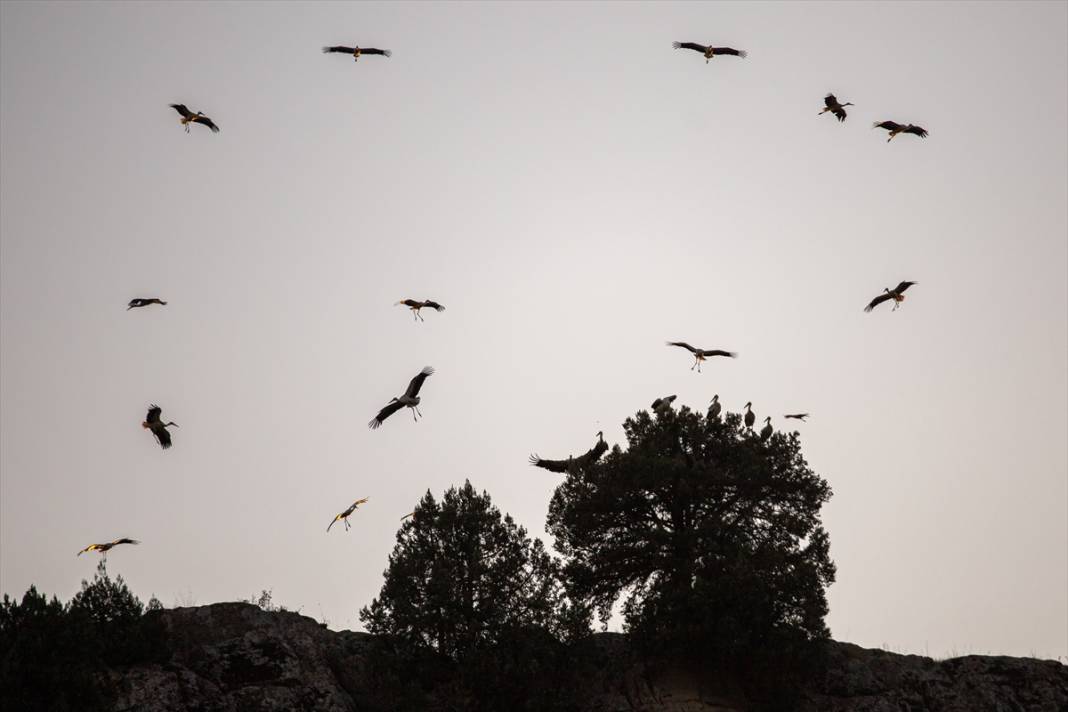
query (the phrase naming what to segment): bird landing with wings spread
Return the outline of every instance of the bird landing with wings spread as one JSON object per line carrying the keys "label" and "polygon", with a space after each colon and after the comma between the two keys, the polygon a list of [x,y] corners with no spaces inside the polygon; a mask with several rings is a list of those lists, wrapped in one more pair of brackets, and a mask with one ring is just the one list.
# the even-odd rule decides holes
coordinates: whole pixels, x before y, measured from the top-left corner
{"label": "bird landing with wings spread", "polygon": [[597,432],[598,442],[589,451],[577,458],[570,457],[566,460],[548,460],[540,458],[536,453],[529,456],[529,464],[557,473],[568,473],[585,468],[597,461],[609,447],[603,438],[603,432]]}
{"label": "bird landing with wings spread", "polygon": [[369,501],[369,498],[363,498],[355,501],[345,510],[337,515],[335,517],[328,526],[326,531],[329,532],[334,523],[338,521],[342,521],[346,531],[351,527],[347,519],[360,505]]}
{"label": "bird landing with wings spread", "polygon": [[206,126],[214,133],[218,133],[220,129],[214,123],[211,119],[199,111],[194,114],[183,104],[170,104],[169,106],[177,111],[181,116],[180,123],[185,129],[186,133],[190,133],[190,123],[198,123]]}
{"label": "bird landing with wings spread", "polygon": [[135,545],[140,543],[139,541],[128,538],[121,538],[109,543],[99,544],[91,544],[77,553],[78,556],[89,551],[99,551],[105,559],[108,551],[115,546],[122,544],[131,544]]}
{"label": "bird landing with wings spread", "polygon": [[434,373],[434,368],[427,366],[411,380],[405,393],[398,398],[393,398],[387,406],[383,407],[376,416],[369,423],[370,429],[376,429],[381,426],[385,419],[402,408],[407,406],[413,410],[413,421],[422,415],[417,408],[421,400],[418,394],[426,378]]}
{"label": "bird landing with wings spread", "polygon": [[405,299],[397,302],[395,305],[403,305],[409,307],[413,314],[415,319],[421,321],[425,321],[419,312],[423,308],[431,308],[439,312],[445,311],[445,307],[437,302],[430,300],[419,301],[412,299]]}
{"label": "bird landing with wings spread", "polygon": [[875,307],[884,302],[892,299],[896,303],[891,311],[896,311],[905,298],[904,293],[908,288],[917,283],[912,281],[902,281],[892,290],[884,288],[884,293],[871,300],[871,301],[864,309],[865,312],[871,312]]}
{"label": "bird landing with wings spread", "polygon": [[685,342],[665,342],[670,346],[674,346],[684,348],[691,352],[695,357],[695,363],[691,368],[692,371],[695,367],[700,373],[701,369],[699,365],[709,357],[722,356],[732,358],[736,358],[738,353],[728,351],[715,349],[709,350],[696,348]]}

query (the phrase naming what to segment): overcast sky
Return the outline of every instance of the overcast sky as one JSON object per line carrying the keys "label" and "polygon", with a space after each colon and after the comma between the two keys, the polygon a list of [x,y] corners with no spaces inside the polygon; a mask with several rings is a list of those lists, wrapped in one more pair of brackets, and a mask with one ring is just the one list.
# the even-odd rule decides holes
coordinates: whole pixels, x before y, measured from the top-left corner
{"label": "overcast sky", "polygon": [[[360,628],[356,613],[378,593],[399,520],[421,496],[469,479],[539,537],[558,476],[527,466],[529,452],[558,459],[587,450],[598,430],[622,443],[621,421],[662,394],[702,410],[716,392],[730,411],[751,400],[758,418],[810,411],[801,429],[806,458],[835,490],[824,514],[838,571],[828,622],[836,639],[931,655],[989,653],[1068,656],[1068,3],[609,4],[3,3],[0,7],[0,589],[19,596],[31,583],[66,600],[92,572],[98,557],[73,555],[87,544],[128,535],[143,544],[112,551],[108,564],[144,599],[203,604],[273,589],[275,601],[341,628]],[[426,364],[437,370],[424,386],[421,422],[402,411],[374,432],[365,423]],[[140,425],[150,402],[181,426],[166,453]],[[741,352],[691,373],[691,356],[663,345],[667,339]],[[900,310],[861,311],[872,296],[904,279],[917,281]],[[670,45],[673,40],[737,46],[750,57],[705,59]],[[182,131],[171,101],[206,112],[222,129]],[[392,48],[393,58],[321,55],[324,43]],[[924,126],[931,136],[887,138],[870,123],[887,119]],[[434,298],[448,307],[417,324],[396,300]],[[855,104],[844,124],[818,114],[827,91]],[[371,497],[346,530],[325,525],[356,497]],[[169,305],[125,312],[127,300],[158,295]]]}

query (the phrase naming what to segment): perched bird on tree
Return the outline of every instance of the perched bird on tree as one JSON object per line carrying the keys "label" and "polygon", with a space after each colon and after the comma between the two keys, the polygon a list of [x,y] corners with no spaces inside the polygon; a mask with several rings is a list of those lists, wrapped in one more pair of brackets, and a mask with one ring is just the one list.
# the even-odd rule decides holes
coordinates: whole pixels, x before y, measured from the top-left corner
{"label": "perched bird on tree", "polygon": [[413,420],[417,420],[421,415],[417,407],[420,401],[418,394],[426,378],[434,373],[434,368],[427,366],[411,380],[406,391],[401,397],[391,399],[390,403],[381,409],[375,418],[368,423],[371,430],[380,427],[384,420],[397,411],[404,407],[410,407],[413,412]]}
{"label": "perched bird on tree", "polygon": [[762,429],[760,433],[760,440],[766,440],[772,435],[773,431],[770,421],[772,420],[770,416],[765,419],[765,425]]}
{"label": "perched bird on tree", "polygon": [[707,415],[708,419],[718,419],[722,409],[721,403],[720,405],[718,394],[715,394],[712,400]]}
{"label": "perched bird on tree", "polygon": [[882,128],[889,131],[889,135],[888,142],[900,133],[908,133],[916,135],[922,138],[926,138],[928,134],[926,130],[918,126],[911,124],[904,125],[891,121],[878,122],[873,124],[873,128]]}
{"label": "perched bird on tree", "polygon": [[415,319],[424,321],[420,314],[420,308],[432,308],[439,312],[444,311],[445,307],[438,303],[430,300],[420,301],[410,299],[406,299],[396,303],[395,305],[404,305],[409,307],[412,311]]}
{"label": "perched bird on tree", "polygon": [[727,47],[718,47],[706,46],[691,42],[673,42],[674,49],[688,49],[702,53],[706,60],[706,65],[713,56],[726,55],[737,56],[743,58],[747,56],[747,52]]}
{"label": "perched bird on tree", "polygon": [[167,302],[157,298],[136,298],[131,300],[128,304],[127,310],[134,308],[144,307],[153,304],[167,305]]}
{"label": "perched bird on tree", "polygon": [[348,518],[358,507],[358,506],[369,501],[369,498],[363,498],[355,501],[345,510],[336,516],[328,526],[327,531],[328,533],[333,524],[340,520],[343,521],[346,531],[351,527],[348,522]]}
{"label": "perched bird on tree", "polygon": [[843,107],[853,105],[850,101],[843,104],[839,103],[834,94],[829,94],[824,98],[825,107],[820,113],[832,112],[837,118],[839,122],[844,122],[848,114]]}
{"label": "perched bird on tree", "polygon": [[911,286],[917,283],[912,281],[902,281],[892,290],[884,287],[884,293],[873,299],[864,309],[865,312],[871,312],[877,305],[889,300],[893,300],[895,304],[892,311],[897,310],[901,302],[905,300],[904,292]]}
{"label": "perched bird on tree", "polygon": [[353,56],[354,61],[358,61],[361,56],[366,55],[379,55],[389,57],[392,55],[391,50],[386,49],[366,48],[342,46],[326,46],[321,48],[323,53],[338,53],[347,54]]}
{"label": "perched bird on tree", "polygon": [[700,365],[707,357],[720,356],[735,358],[738,353],[715,349],[709,350],[696,348],[684,342],[665,342],[670,346],[682,347],[691,352],[695,357],[695,363],[691,368],[692,371],[695,367],[700,373]]}
{"label": "perched bird on tree", "polygon": [[557,473],[566,473],[578,469],[582,469],[596,462],[608,448],[603,438],[603,432],[597,432],[598,441],[594,447],[578,458],[570,457],[566,460],[545,460],[532,453],[529,459],[530,464]]}
{"label": "perched bird on tree", "polygon": [[180,122],[185,128],[185,132],[190,133],[190,123],[198,123],[210,128],[213,133],[218,133],[219,129],[210,118],[198,111],[194,114],[183,104],[170,104],[170,107],[175,109],[181,116]]}
{"label": "perched bird on tree", "polygon": [[151,404],[145,420],[142,424],[142,428],[150,429],[163,449],[167,449],[171,447],[172,443],[170,434],[166,428],[171,426],[180,427],[174,422],[163,423],[161,419],[161,408],[155,404]]}
{"label": "perched bird on tree", "polygon": [[655,399],[650,408],[655,412],[659,414],[666,411],[669,411],[673,402],[677,397],[677,395],[671,395]]}
{"label": "perched bird on tree", "polygon": [[809,413],[800,413],[796,414],[789,414],[782,416],[786,419],[796,419],[802,422],[806,422],[807,417],[809,417]]}
{"label": "perched bird on tree", "polygon": [[139,544],[139,541],[127,538],[121,538],[109,543],[101,544],[92,544],[77,553],[78,556],[89,551],[97,551],[101,553],[104,559],[106,558],[107,552],[116,545],[125,544]]}
{"label": "perched bird on tree", "polygon": [[751,402],[747,402],[745,406],[746,412],[744,416],[744,423],[746,427],[751,429],[755,421],[755,415],[751,409]]}

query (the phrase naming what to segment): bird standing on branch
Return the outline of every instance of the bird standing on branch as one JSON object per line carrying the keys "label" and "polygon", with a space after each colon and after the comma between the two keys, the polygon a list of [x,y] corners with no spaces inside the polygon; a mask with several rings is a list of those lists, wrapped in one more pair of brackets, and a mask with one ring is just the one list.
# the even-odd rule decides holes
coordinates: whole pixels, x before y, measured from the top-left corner
{"label": "bird standing on branch", "polygon": [[744,416],[744,423],[747,428],[752,429],[752,427],[755,422],[755,415],[751,409],[751,402],[747,402],[745,406],[746,412]]}
{"label": "bird standing on branch", "polygon": [[760,433],[760,440],[765,441],[771,436],[773,432],[773,428],[771,425],[771,418],[770,416],[765,419],[765,425],[762,429]]}
{"label": "bird standing on branch", "polygon": [[198,123],[206,126],[214,133],[218,133],[219,129],[210,118],[198,111],[194,114],[183,104],[170,104],[169,106],[174,109],[181,115],[180,124],[184,126],[186,133],[190,133],[190,123]]}
{"label": "bird standing on branch", "polygon": [[652,410],[659,415],[662,415],[666,412],[670,411],[672,403],[677,397],[677,395],[671,395],[655,399],[651,405]]}
{"label": "bird standing on branch", "polygon": [[708,419],[718,419],[720,415],[722,408],[720,403],[718,394],[715,394],[710,404],[707,415]]}
{"label": "bird standing on branch", "polygon": [[411,380],[406,391],[401,397],[392,399],[388,405],[382,408],[375,418],[368,423],[371,430],[380,427],[384,420],[397,411],[406,406],[413,410],[413,420],[417,420],[421,415],[417,407],[421,401],[418,394],[426,378],[434,373],[434,368],[427,366]]}
{"label": "bird standing on branch", "polygon": [[673,42],[674,49],[688,49],[702,53],[706,60],[706,65],[714,56],[725,55],[736,56],[742,58],[747,56],[747,52],[727,47],[718,47],[706,46],[691,42]]}
{"label": "bird standing on branch", "polygon": [[369,498],[363,498],[355,501],[345,510],[337,515],[335,517],[329,525],[326,531],[329,532],[334,523],[340,520],[344,523],[345,531],[350,528],[348,518],[358,507],[360,505],[369,501]]}
{"label": "bird standing on branch", "polygon": [[865,312],[870,312],[881,303],[892,299],[896,303],[891,311],[896,311],[905,298],[904,293],[909,287],[918,283],[911,281],[902,281],[892,290],[884,287],[884,294],[878,296],[871,301],[864,309]]}
{"label": "bird standing on branch", "polygon": [[716,349],[708,350],[696,348],[685,342],[665,342],[670,346],[682,347],[691,352],[695,357],[695,363],[691,368],[692,371],[695,367],[700,373],[700,365],[707,357],[722,356],[736,359],[737,353]]}

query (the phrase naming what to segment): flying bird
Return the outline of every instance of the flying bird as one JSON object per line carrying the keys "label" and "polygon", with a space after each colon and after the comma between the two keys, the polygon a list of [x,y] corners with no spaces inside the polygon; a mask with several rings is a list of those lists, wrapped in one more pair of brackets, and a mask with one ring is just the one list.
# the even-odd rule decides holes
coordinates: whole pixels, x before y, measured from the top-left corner
{"label": "flying bird", "polygon": [[718,394],[715,394],[712,400],[707,415],[708,419],[718,419],[722,409],[721,403],[720,405]]}
{"label": "flying bird", "polygon": [[183,104],[170,104],[169,106],[177,111],[181,116],[180,122],[185,128],[185,132],[190,133],[190,123],[198,123],[210,128],[213,133],[218,133],[220,129],[216,126],[212,120],[199,111],[194,114]]}
{"label": "flying bird", "polygon": [[567,473],[577,469],[582,469],[597,461],[608,448],[603,438],[603,432],[597,432],[598,442],[589,451],[577,458],[570,457],[566,460],[549,460],[543,459],[534,454],[529,457],[529,464],[557,473]]}
{"label": "flying bird", "polygon": [[917,283],[912,281],[901,281],[894,290],[884,288],[884,293],[873,299],[864,309],[865,312],[870,312],[881,303],[892,299],[895,303],[892,311],[897,310],[901,302],[905,300],[904,292],[911,286]]}
{"label": "flying bird", "polygon": [[682,347],[691,352],[695,357],[695,363],[691,370],[695,368],[700,372],[700,365],[707,357],[720,356],[735,358],[738,353],[715,349],[709,350],[696,348],[684,342],[665,342],[670,346]]}
{"label": "flying bird", "polygon": [[410,513],[403,516],[399,521],[403,521],[408,518],[413,517],[415,516],[416,512],[414,511]]}
{"label": "flying bird", "polygon": [[417,420],[421,415],[417,407],[421,401],[418,394],[426,378],[434,373],[434,368],[427,366],[411,380],[406,391],[401,397],[391,399],[390,403],[381,409],[375,418],[368,423],[371,430],[380,427],[384,420],[397,411],[406,406],[413,410],[413,420]]}
{"label": "flying bird", "polygon": [[888,142],[900,133],[908,133],[916,135],[922,138],[926,138],[928,134],[926,130],[918,126],[911,124],[904,125],[891,121],[878,122],[873,124],[873,128],[882,128],[889,131],[889,135]]}
{"label": "flying bird", "polygon": [[745,58],[748,54],[744,51],[738,50],[728,47],[718,47],[706,46],[691,42],[673,42],[674,49],[687,49],[696,51],[702,53],[706,60],[706,65],[713,56],[723,55],[730,55]]}
{"label": "flying bird", "polygon": [[163,423],[161,419],[161,408],[155,404],[151,404],[145,420],[142,424],[142,428],[150,429],[163,449],[167,449],[171,447],[172,443],[170,434],[166,428],[170,426],[179,427],[175,422]]}
{"label": "flying bird", "polygon": [[423,308],[431,308],[439,312],[444,311],[445,307],[437,302],[429,300],[421,301],[410,299],[403,299],[394,305],[403,305],[409,307],[412,311],[415,319],[425,322],[419,312]]}
{"label": "flying bird", "polygon": [[770,416],[765,419],[765,425],[762,429],[760,433],[760,440],[767,440],[771,436],[773,432],[773,428],[771,425],[771,418]]}
{"label": "flying bird", "polygon": [[786,419],[796,419],[802,422],[806,422],[807,417],[809,417],[809,413],[800,413],[796,414],[787,414],[783,416]]}
{"label": "flying bird", "polygon": [[128,538],[121,538],[109,543],[101,544],[91,544],[77,553],[78,556],[89,551],[99,551],[106,559],[107,552],[116,545],[125,544],[139,544],[139,541]]}
{"label": "flying bird", "polygon": [[751,429],[755,421],[755,415],[751,409],[751,402],[747,402],[745,406],[746,412],[744,416],[744,423],[747,428]]}
{"label": "flying bird", "polygon": [[363,498],[355,501],[347,509],[335,516],[335,517],[329,525],[326,531],[329,532],[334,523],[340,520],[343,521],[346,531],[351,527],[348,522],[348,518],[358,507],[358,506],[367,502],[370,498]]}
{"label": "flying bird", "polygon": [[386,49],[366,48],[342,46],[325,46],[321,48],[323,53],[339,53],[353,55],[354,61],[358,61],[361,56],[366,55],[379,55],[389,57],[392,55],[391,50]]}
{"label": "flying bird", "polygon": [[677,395],[671,395],[655,399],[651,405],[651,409],[658,414],[664,411],[670,410],[672,403],[677,397]]}
{"label": "flying bird", "polygon": [[826,106],[819,114],[830,112],[836,116],[839,122],[844,122],[847,116],[847,113],[843,107],[853,105],[850,101],[843,104],[839,103],[834,94],[827,94],[824,100]]}
{"label": "flying bird", "polygon": [[168,303],[158,298],[136,298],[131,300],[128,304],[127,310],[147,306],[154,304],[166,305]]}

